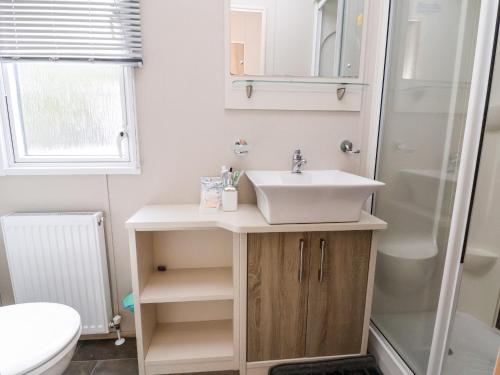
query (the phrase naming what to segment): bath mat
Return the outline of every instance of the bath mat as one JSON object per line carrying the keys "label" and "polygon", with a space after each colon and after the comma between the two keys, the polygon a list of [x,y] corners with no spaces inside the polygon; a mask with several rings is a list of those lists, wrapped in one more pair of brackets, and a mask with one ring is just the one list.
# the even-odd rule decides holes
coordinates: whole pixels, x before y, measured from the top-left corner
{"label": "bath mat", "polygon": [[378,367],[373,356],[369,355],[367,356],[353,357],[344,359],[302,363],[276,365],[269,370],[269,375],[382,375],[382,373]]}

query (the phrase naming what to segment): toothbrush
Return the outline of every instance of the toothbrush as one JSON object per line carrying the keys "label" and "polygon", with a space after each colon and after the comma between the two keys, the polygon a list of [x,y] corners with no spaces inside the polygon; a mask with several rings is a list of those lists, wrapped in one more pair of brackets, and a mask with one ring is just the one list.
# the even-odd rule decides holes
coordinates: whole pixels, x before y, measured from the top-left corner
{"label": "toothbrush", "polygon": [[237,171],[234,173],[233,180],[234,178],[233,185],[233,186],[237,187],[240,179],[241,177],[244,173],[244,171]]}
{"label": "toothbrush", "polygon": [[233,168],[231,167],[229,168],[228,177],[228,185],[230,186],[234,186],[234,182],[233,177],[234,179]]}
{"label": "toothbrush", "polygon": [[222,166],[221,171],[221,175],[222,183],[223,187],[227,186],[228,182],[228,174],[229,172],[226,166]]}

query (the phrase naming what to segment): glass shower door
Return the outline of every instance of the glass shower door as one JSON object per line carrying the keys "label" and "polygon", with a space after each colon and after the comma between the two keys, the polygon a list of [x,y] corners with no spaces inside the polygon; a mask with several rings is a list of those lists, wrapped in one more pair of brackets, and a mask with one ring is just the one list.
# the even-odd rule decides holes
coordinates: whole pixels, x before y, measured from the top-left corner
{"label": "glass shower door", "polygon": [[490,93],[477,177],[470,218],[468,236],[466,243],[456,310],[448,343],[448,352],[446,357],[444,375],[492,375],[500,349],[500,184],[500,47],[497,42],[494,71],[490,87]]}
{"label": "glass shower door", "polygon": [[480,6],[480,1],[456,0],[426,1],[391,1],[391,15],[377,166],[377,179],[386,183],[386,188],[376,196],[373,213],[389,223],[389,229],[383,233],[379,242],[372,321],[416,374],[426,374],[434,328],[444,265],[466,116]]}

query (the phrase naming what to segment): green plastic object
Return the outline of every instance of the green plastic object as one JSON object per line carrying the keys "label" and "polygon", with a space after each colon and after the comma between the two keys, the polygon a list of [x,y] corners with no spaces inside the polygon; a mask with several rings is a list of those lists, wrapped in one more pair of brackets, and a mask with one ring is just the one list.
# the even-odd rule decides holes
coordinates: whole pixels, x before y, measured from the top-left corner
{"label": "green plastic object", "polygon": [[123,298],[122,303],[123,308],[132,312],[134,312],[134,302],[133,295],[134,294],[130,293],[125,297]]}

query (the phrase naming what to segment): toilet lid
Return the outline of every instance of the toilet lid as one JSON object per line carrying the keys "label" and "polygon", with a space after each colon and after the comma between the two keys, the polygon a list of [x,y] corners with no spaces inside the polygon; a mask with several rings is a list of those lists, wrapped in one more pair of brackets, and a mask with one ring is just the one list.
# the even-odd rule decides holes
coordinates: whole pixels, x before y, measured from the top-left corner
{"label": "toilet lid", "polygon": [[57,355],[80,333],[81,321],[79,314],[73,308],[61,304],[49,303],[25,303],[0,307],[0,374],[4,375],[13,374],[22,374],[41,365]]}

